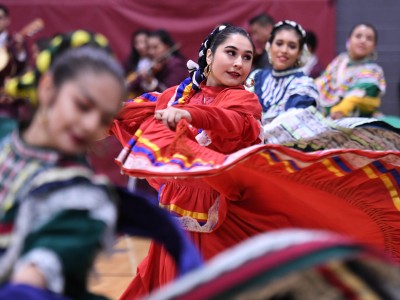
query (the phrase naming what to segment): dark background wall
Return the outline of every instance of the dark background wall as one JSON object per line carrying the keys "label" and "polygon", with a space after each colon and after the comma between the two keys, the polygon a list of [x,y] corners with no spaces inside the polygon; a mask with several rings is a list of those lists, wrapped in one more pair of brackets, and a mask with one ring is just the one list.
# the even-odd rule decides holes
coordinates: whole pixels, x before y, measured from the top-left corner
{"label": "dark background wall", "polygon": [[276,20],[289,19],[297,21],[307,29],[313,29],[322,41],[319,50],[320,57],[325,64],[334,57],[335,43],[334,39],[335,27],[335,6],[333,0],[177,0],[35,0],[0,0],[10,8],[11,20],[11,31],[18,30],[35,18],[41,17],[45,23],[45,29],[34,37],[50,36],[55,33],[80,29],[85,29],[103,33],[110,41],[118,57],[123,58],[127,56],[130,46],[130,34],[139,28],[157,29],[163,28],[169,31],[176,42],[180,43],[182,53],[190,59],[196,59],[200,44],[204,38],[216,25],[227,22],[246,28],[248,20],[255,15],[265,11],[271,14]]}
{"label": "dark background wall", "polygon": [[325,65],[338,53],[345,50],[345,43],[349,30],[355,23],[363,21],[369,22],[376,26],[379,33],[378,50],[379,62],[384,69],[388,87],[382,103],[382,111],[387,114],[400,115],[398,88],[400,77],[400,0],[224,0],[220,1],[210,0],[167,0],[70,0],[66,1],[54,0],[2,0],[1,2],[9,6],[12,18],[12,30],[18,30],[34,18],[40,17],[45,20],[45,29],[36,36],[48,36],[58,32],[82,28],[101,32],[107,36],[111,42],[114,50],[121,59],[128,55],[131,32],[143,26],[151,29],[164,28],[169,30],[177,42],[181,43],[183,54],[192,59],[196,57],[199,44],[212,27],[221,22],[228,22],[245,27],[249,18],[261,12],[265,11],[274,16],[276,20],[291,19],[316,32],[320,42],[318,53]]}
{"label": "dark background wall", "polygon": [[383,67],[387,83],[387,91],[382,102],[382,111],[387,114],[396,115],[400,115],[400,105],[398,89],[400,78],[400,0],[336,0],[336,53],[341,52],[345,50],[345,41],[352,26],[359,22],[366,22],[370,23],[376,27],[378,31],[378,63]]}

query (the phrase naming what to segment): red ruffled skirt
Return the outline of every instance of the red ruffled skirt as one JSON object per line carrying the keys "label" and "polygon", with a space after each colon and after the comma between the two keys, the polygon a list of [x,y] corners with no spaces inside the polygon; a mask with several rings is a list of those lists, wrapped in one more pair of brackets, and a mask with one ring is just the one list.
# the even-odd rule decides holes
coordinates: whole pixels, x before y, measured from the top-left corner
{"label": "red ruffled skirt", "polygon": [[[188,123],[180,121],[177,132],[153,130],[149,120],[147,127],[130,140],[114,131],[125,147],[116,161],[125,173],[131,176],[152,178],[153,186],[161,189],[165,196],[160,199],[161,205],[167,208],[180,219],[187,217],[196,221],[200,227],[187,227],[192,239],[207,259],[251,236],[274,229],[289,228],[324,229],[347,235],[364,244],[383,250],[396,260],[400,262],[400,151],[375,151],[351,149],[326,150],[308,153],[278,145],[255,145],[226,156],[197,144],[188,133]],[[174,263],[160,246],[153,243],[148,256],[138,267],[138,273],[121,299],[135,299],[176,278]],[[199,189],[207,190],[207,200],[202,202],[199,196]],[[176,185],[191,186],[184,192],[176,194]],[[211,220],[212,225],[202,232],[201,228]]]}

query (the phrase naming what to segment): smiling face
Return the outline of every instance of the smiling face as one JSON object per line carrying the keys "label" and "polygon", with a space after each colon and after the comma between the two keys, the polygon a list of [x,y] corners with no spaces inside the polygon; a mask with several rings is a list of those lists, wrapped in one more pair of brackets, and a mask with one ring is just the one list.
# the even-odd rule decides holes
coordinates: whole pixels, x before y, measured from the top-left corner
{"label": "smiling face", "polygon": [[376,43],[376,38],[375,33],[373,29],[365,25],[360,25],[355,27],[350,36],[348,40],[348,51],[349,55],[352,59],[357,60],[363,59],[372,54],[375,49]]}
{"label": "smiling face", "polygon": [[[45,139],[40,146],[51,148],[63,153],[71,155],[82,154],[100,137],[105,133],[109,126],[115,113],[119,110],[121,103],[121,85],[113,76],[106,72],[95,73],[91,70],[82,73],[74,79],[67,81],[57,90],[50,86],[42,91],[41,96],[45,100],[42,106],[46,112],[47,119],[44,126],[45,135]],[[50,79],[48,85],[52,84]]]}
{"label": "smiling face", "polygon": [[250,71],[254,54],[252,44],[248,38],[240,34],[235,33],[230,35],[226,40],[217,47],[214,54],[209,48],[207,51],[207,64],[211,66],[211,70],[206,83],[209,86],[236,86],[242,84],[246,79]]}
{"label": "smiling face", "polygon": [[269,52],[272,66],[273,66],[273,69],[280,71],[295,67],[296,63],[301,56],[300,41],[298,35],[294,29],[283,29],[277,32],[270,46]]}

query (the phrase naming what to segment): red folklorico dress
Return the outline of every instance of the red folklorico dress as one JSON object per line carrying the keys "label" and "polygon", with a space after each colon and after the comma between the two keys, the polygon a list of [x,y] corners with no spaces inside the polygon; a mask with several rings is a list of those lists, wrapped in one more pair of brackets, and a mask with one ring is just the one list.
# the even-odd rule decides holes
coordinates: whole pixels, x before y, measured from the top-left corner
{"label": "red folklorico dress", "polygon": [[[171,88],[161,94],[153,93],[142,96],[126,104],[111,129],[125,147],[116,161],[125,173],[131,176],[146,177],[152,186],[159,191],[159,205],[172,213],[186,230],[206,260],[226,249],[258,233],[284,228],[324,229],[347,235],[365,244],[380,249],[400,261],[400,220],[399,175],[400,151],[375,151],[355,149],[339,149],[318,151],[307,153],[281,145],[261,144],[260,127],[261,108],[256,96],[240,87],[230,88],[200,86],[202,90],[195,92],[189,86],[184,90]],[[153,241],[148,255],[138,267],[138,273],[120,299],[133,299],[144,295],[177,277],[173,261],[162,247]],[[171,104],[190,112],[192,119],[191,125],[185,120],[180,121],[175,131],[171,131],[153,117],[155,109],[162,109]]]}

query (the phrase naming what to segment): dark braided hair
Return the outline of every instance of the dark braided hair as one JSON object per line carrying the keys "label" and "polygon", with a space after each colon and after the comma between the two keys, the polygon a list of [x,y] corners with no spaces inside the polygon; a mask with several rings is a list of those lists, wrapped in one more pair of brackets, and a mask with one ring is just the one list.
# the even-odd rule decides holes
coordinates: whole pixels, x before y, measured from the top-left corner
{"label": "dark braided hair", "polygon": [[243,28],[231,25],[220,25],[215,28],[207,37],[202,43],[199,50],[199,55],[198,59],[197,66],[191,61],[188,62],[188,67],[193,84],[193,89],[198,90],[201,82],[205,79],[204,70],[206,68],[207,64],[206,58],[207,50],[210,49],[212,53],[215,53],[217,47],[228,39],[231,35],[236,34],[240,34],[248,39],[252,46],[253,52],[255,52],[255,46],[246,30],[243,29]]}

